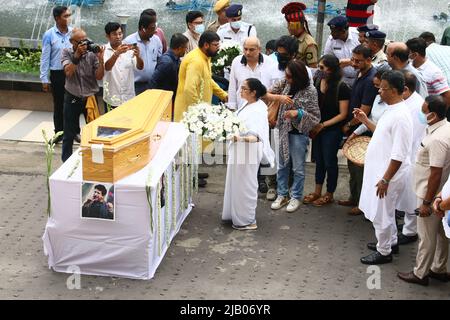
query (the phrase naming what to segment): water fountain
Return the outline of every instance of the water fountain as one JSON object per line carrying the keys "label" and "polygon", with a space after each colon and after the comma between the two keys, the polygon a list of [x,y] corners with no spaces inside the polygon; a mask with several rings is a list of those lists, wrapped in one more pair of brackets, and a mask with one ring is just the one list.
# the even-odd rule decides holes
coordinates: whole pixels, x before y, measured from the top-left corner
{"label": "water fountain", "polygon": [[[197,5],[205,12],[205,17],[209,20],[214,19],[214,15],[207,11],[207,6],[215,0],[153,0],[105,0],[102,6],[85,6],[79,7],[81,13],[78,17],[79,24],[87,30],[89,37],[98,42],[106,42],[103,27],[108,21],[118,21],[117,13],[125,13],[130,16],[128,27],[130,32],[136,31],[139,14],[144,8],[154,8],[158,14],[158,23],[169,38],[172,33],[185,31],[185,11],[175,10],[166,4],[172,2],[178,6]],[[435,0],[431,7],[429,1],[419,0],[379,0],[375,10],[375,23],[380,25],[383,31],[387,33],[389,39],[404,40],[416,36],[424,31],[432,31],[439,39],[448,22],[433,19],[433,15],[437,12],[447,12],[447,0]],[[0,36],[28,39],[41,39],[42,35],[53,23],[51,12],[52,4],[47,0],[15,0],[9,1],[3,0],[0,9]],[[243,4],[243,20],[254,24],[263,43],[287,33],[285,21],[280,10],[290,0],[234,0]],[[306,5],[311,9],[311,13],[306,15],[312,32],[315,35],[317,15],[313,12],[315,0],[305,0]],[[347,0],[327,0],[329,11],[325,19],[325,24],[332,16],[331,8],[338,10],[345,7]],[[78,0],[54,0],[66,5]],[[324,32],[324,42],[328,33],[328,29],[325,25]],[[73,18],[77,19],[76,13]],[[83,0],[86,4],[88,0]]]}

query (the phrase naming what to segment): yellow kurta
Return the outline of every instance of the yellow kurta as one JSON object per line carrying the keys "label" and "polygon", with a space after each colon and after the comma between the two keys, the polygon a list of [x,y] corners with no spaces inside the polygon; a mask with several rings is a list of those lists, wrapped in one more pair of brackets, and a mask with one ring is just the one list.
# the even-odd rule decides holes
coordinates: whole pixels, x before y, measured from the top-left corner
{"label": "yellow kurta", "polygon": [[199,102],[211,103],[213,93],[223,101],[227,96],[227,93],[222,89],[218,85],[212,78],[211,73],[211,59],[202,52],[200,48],[196,48],[184,57],[181,64],[179,74],[179,80],[177,89],[177,93],[175,101],[174,116],[174,121],[178,122],[182,120],[183,116],[183,112],[187,111],[188,107]]}

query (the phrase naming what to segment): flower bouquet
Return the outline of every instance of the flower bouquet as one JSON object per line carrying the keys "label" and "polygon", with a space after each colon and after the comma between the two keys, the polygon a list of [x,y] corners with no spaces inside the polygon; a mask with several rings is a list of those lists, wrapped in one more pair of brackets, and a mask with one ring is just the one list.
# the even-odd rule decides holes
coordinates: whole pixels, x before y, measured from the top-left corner
{"label": "flower bouquet", "polygon": [[212,73],[223,77],[225,73],[225,69],[230,69],[233,59],[241,54],[242,54],[242,50],[239,44],[235,42],[231,41],[226,41],[220,43],[220,49],[216,56],[212,58]]}
{"label": "flower bouquet", "polygon": [[184,112],[184,117],[182,121],[190,132],[200,135],[206,140],[217,141],[221,142],[233,135],[236,135],[246,130],[243,123],[241,121],[231,110],[227,109],[225,105],[212,106],[212,105],[205,103],[201,103],[190,106],[187,112]]}

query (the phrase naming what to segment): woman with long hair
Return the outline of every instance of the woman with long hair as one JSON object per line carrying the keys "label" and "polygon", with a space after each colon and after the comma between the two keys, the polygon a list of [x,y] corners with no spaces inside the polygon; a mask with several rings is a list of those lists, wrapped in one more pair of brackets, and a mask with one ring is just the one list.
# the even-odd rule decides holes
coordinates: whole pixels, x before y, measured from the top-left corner
{"label": "woman with long hair", "polygon": [[[315,84],[318,94],[321,117],[321,121],[312,131],[310,136],[314,138],[313,143],[313,151],[316,164],[315,177],[316,186],[314,192],[306,196],[302,201],[306,204],[312,203],[315,206],[322,206],[334,202],[333,195],[337,187],[338,173],[338,162],[337,155],[343,134],[342,135],[341,127],[347,116],[348,112],[351,90],[342,80],[342,73],[338,59],[333,55],[325,55],[319,61],[319,75],[316,79]],[[327,192],[322,196],[322,192],[325,176],[327,176]]]}
{"label": "woman with long hair", "polygon": [[[306,66],[303,62],[296,60],[292,60],[288,64],[285,70],[285,79],[281,80],[274,85],[267,97],[270,100],[278,100],[280,104],[276,126],[279,131],[279,159],[277,177],[277,197],[271,207],[273,210],[277,210],[287,205],[286,212],[293,212],[298,209],[303,195],[305,175],[305,165],[308,143],[309,145],[309,132],[320,122],[320,111],[318,105],[318,101],[317,92],[310,80]],[[288,180],[291,167],[294,174],[290,198],[289,195]]]}

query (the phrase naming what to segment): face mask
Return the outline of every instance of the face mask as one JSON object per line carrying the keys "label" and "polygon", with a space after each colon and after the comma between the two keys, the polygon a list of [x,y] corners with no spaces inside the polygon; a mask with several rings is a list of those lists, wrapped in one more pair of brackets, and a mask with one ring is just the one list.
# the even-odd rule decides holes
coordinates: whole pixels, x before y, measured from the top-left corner
{"label": "face mask", "polygon": [[199,34],[201,34],[205,31],[205,27],[204,24],[200,24],[202,25],[195,25],[195,32]]}
{"label": "face mask", "polygon": [[241,27],[241,22],[239,21],[232,21],[234,22],[230,22],[230,26],[234,29],[240,29]]}
{"label": "face mask", "polygon": [[426,125],[433,121],[435,119],[430,119],[429,121],[428,116],[429,115],[432,113],[424,114],[421,110],[418,114],[418,116],[420,123],[424,124],[425,125]]}
{"label": "face mask", "polygon": [[277,55],[278,65],[279,63],[279,68],[280,70],[284,70],[287,66],[290,60],[289,57],[281,55]]}

